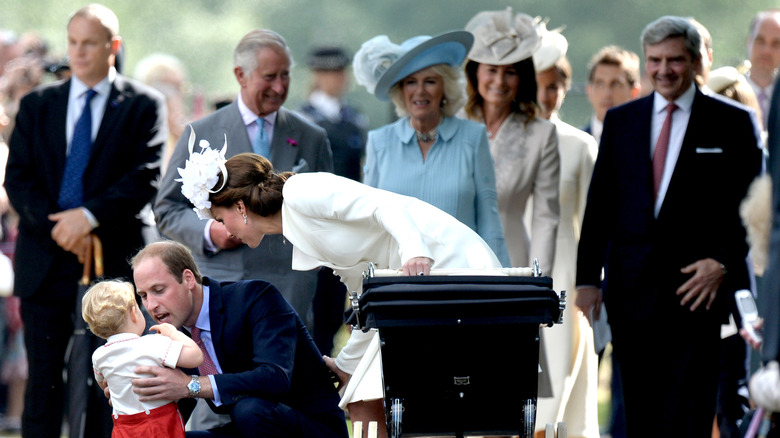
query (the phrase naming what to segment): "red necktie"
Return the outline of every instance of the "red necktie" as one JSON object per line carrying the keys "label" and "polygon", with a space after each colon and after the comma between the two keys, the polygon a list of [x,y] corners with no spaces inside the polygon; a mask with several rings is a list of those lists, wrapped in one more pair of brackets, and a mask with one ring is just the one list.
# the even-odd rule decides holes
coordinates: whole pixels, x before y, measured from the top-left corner
{"label": "red necktie", "polygon": [[672,121],[672,114],[678,107],[673,103],[669,103],[666,108],[667,114],[657,142],[653,157],[653,182],[654,196],[657,198],[663,176],[664,170],[669,144]]}
{"label": "red necktie", "polygon": [[194,326],[191,330],[192,339],[193,339],[204,354],[204,361],[198,368],[201,375],[214,375],[219,374],[200,336],[201,330]]}

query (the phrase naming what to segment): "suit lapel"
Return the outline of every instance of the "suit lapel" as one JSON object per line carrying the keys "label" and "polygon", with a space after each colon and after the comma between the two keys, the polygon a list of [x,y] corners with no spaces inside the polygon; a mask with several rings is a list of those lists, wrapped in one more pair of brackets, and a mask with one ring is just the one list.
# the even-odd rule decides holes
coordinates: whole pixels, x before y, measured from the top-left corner
{"label": "suit lapel", "polygon": [[212,341],[217,358],[222,368],[223,372],[225,372],[224,354],[221,341],[222,339],[224,324],[224,315],[223,290],[217,281],[208,278],[209,294],[209,317],[211,328]]}
{"label": "suit lapel", "polygon": [[[247,129],[239,110],[237,100],[221,111],[222,116],[217,122],[217,127],[216,132],[228,133],[228,140],[227,157],[247,152],[253,152],[251,142],[248,136]],[[224,135],[217,142],[211,144],[212,147],[221,148],[224,141]],[[232,133],[243,133],[238,135],[232,135]]]}
{"label": "suit lapel", "polygon": [[56,180],[57,184],[55,193],[59,193],[59,187],[64,171],[66,159],[66,154],[68,141],[66,124],[67,120],[67,110],[71,81],[69,80],[58,88],[57,102],[52,108],[52,115],[50,121],[52,125],[52,133],[49,137],[52,141],[46,143],[50,149],[50,156],[54,157],[55,163],[54,169],[57,171]]}
{"label": "suit lapel", "polygon": [[277,119],[275,124],[271,150],[271,160],[276,170],[285,171],[291,170],[297,163],[298,151],[297,142],[301,141],[298,137],[296,129],[291,125],[289,112],[285,108],[280,107],[277,113]]}
{"label": "suit lapel", "polygon": [[639,179],[639,183],[636,188],[637,196],[643,198],[639,204],[647,206],[648,215],[653,218],[654,205],[653,180],[651,148],[652,140],[651,129],[653,110],[654,95],[651,94],[640,101],[636,120],[640,121],[636,126],[636,134],[635,143],[637,146],[633,160],[637,165],[635,177]]}
{"label": "suit lapel", "polygon": [[123,104],[127,97],[125,91],[125,84],[123,78],[117,75],[111,86],[111,90],[107,99],[106,106],[97,135],[93,144],[90,156],[90,165],[94,162],[95,158],[100,152],[107,145],[112,134],[112,128],[116,126],[120,126],[119,120],[124,109]]}

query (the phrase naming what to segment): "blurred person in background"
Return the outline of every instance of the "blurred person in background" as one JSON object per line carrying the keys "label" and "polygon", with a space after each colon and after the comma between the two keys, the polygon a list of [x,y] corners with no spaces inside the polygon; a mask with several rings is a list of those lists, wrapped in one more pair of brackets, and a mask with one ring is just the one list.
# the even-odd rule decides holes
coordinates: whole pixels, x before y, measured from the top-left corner
{"label": "blurred person in background", "polygon": [[[15,243],[17,234],[18,216],[11,206],[3,186],[8,155],[8,147],[5,139],[9,138],[13,130],[15,117],[22,97],[35,87],[40,84],[43,76],[43,69],[40,61],[24,55],[6,64],[1,93],[2,98],[1,105],[4,123],[0,135],[3,140],[0,144],[0,227],[0,251],[13,261],[15,250]],[[21,417],[24,405],[25,388],[28,376],[27,361],[24,343],[24,337],[20,309],[20,298],[13,296],[2,298],[3,326],[0,372],[0,382],[7,386],[7,398],[5,415],[0,426],[8,432],[17,432],[21,430]]]}
{"label": "blurred person in background", "polygon": [[780,9],[772,8],[758,13],[751,22],[747,42],[749,69],[745,75],[748,82],[753,88],[758,100],[761,110],[764,129],[766,129],[767,124],[770,100],[774,89],[775,78],[780,61]]}
{"label": "blurred person in background", "polygon": [[135,67],[134,78],[158,90],[165,96],[168,115],[169,139],[163,155],[163,162],[161,170],[165,171],[176,142],[181,136],[185,125],[190,119],[187,108],[186,100],[187,80],[187,70],[183,63],[173,55],[162,53],[155,53],[142,58]]}
{"label": "blurred person in background", "polygon": [[707,86],[713,62],[713,41],[710,33],[704,25],[692,17],[686,18],[695,26],[701,37],[701,45],[700,49],[701,55],[701,63],[696,73],[696,81],[698,86],[703,90],[708,90]]}
{"label": "blurred person in background", "polygon": [[[335,174],[357,181],[361,181],[361,165],[365,151],[367,118],[347,102],[344,97],[349,89],[349,66],[352,60],[343,48],[334,46],[322,46],[311,49],[307,61],[307,65],[311,71],[312,89],[308,99],[300,109],[302,115],[326,130],[331,146]],[[334,336],[343,325],[343,316],[347,292],[346,288],[330,268],[323,267],[318,274],[318,285],[312,304],[312,333],[315,343],[322,353],[328,355],[332,354],[334,343]]]}
{"label": "blurred person in background", "polygon": [[12,60],[24,54],[23,49],[19,42],[18,35],[13,31],[5,29],[0,29],[0,77],[4,76],[5,69],[5,65]]}
{"label": "blurred person in background", "polygon": [[[541,44],[533,55],[540,102],[544,111],[542,115],[556,126],[560,156],[560,204],[561,218],[558,229],[552,276],[557,289],[567,291],[567,300],[576,301],[576,250],[591,176],[598,149],[596,142],[592,136],[562,121],[559,112],[571,84],[572,70],[566,56],[568,42],[559,30],[547,30],[545,26],[541,26]],[[585,315],[575,306],[567,306],[564,323],[542,332],[553,389],[553,398],[539,400],[538,414],[541,425],[566,421],[569,436],[598,438],[599,434],[597,403],[598,358],[595,352],[593,331]]]}
{"label": "blurred person in background", "polygon": [[604,118],[609,109],[637,98],[640,93],[640,77],[639,70],[640,64],[638,55],[632,52],[613,45],[602,48],[593,56],[588,64],[589,73],[586,88],[586,93],[593,110],[589,123],[582,130],[593,136],[598,144],[600,141]]}

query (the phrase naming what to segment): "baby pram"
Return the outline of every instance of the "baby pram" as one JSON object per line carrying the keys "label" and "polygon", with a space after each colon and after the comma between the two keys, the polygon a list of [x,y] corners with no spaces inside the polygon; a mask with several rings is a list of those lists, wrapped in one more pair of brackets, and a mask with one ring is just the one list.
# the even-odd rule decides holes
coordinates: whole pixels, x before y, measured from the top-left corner
{"label": "baby pram", "polygon": [[406,436],[516,435],[533,438],[535,424],[540,325],[561,324],[566,293],[557,294],[552,288],[552,278],[541,276],[537,268],[512,268],[500,270],[481,270],[433,271],[430,276],[401,276],[395,271],[370,269],[364,280],[362,296],[352,296],[352,309],[359,329],[378,328],[382,358],[384,396],[390,437]]}

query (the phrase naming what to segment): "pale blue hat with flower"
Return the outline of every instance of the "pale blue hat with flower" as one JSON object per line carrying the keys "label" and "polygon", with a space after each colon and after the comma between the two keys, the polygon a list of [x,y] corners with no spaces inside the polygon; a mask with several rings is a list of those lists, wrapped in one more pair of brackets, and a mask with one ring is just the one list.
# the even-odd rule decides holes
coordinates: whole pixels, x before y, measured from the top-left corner
{"label": "pale blue hat with flower", "polygon": [[413,37],[398,45],[392,43],[386,35],[377,36],[365,42],[355,56],[353,62],[353,70],[357,83],[363,86],[380,100],[389,101],[389,90],[399,81],[409,75],[431,66],[441,64],[447,64],[451,66],[460,66],[464,60],[474,41],[473,35],[466,31],[451,31],[433,37],[425,35]]}

